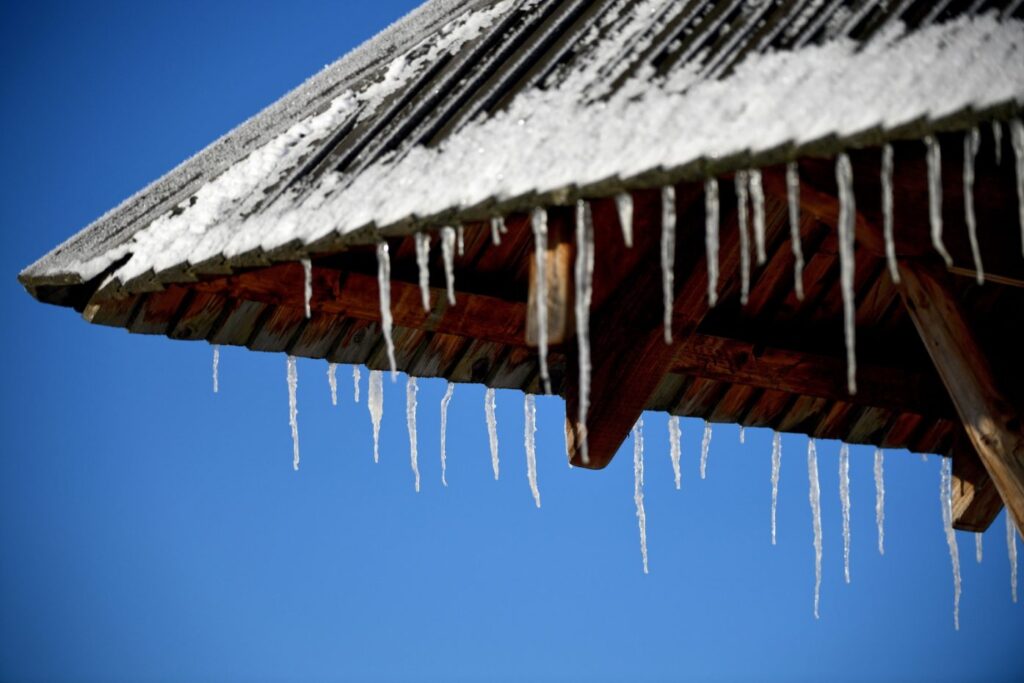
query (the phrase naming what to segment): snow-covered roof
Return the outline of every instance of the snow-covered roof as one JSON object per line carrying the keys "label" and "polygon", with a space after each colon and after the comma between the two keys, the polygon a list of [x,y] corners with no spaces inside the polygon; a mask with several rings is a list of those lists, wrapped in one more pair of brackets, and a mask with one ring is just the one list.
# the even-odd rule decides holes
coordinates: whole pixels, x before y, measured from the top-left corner
{"label": "snow-covered roof", "polygon": [[129,199],[23,271],[19,279],[41,299],[48,289],[103,278],[104,288],[145,291],[215,273],[336,250],[386,234],[483,219],[492,214],[685,179],[972,125],[979,120],[1013,116],[1024,102],[1024,24],[1020,2],[796,2],[633,0],[433,0]]}

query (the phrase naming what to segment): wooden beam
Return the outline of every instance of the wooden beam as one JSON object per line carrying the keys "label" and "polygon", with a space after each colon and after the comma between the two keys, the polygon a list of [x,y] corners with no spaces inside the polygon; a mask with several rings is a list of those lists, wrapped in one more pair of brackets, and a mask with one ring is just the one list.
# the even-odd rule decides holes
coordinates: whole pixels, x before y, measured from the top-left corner
{"label": "wooden beam", "polygon": [[1024,431],[1019,410],[1002,393],[983,350],[976,339],[941,268],[922,260],[906,260],[901,263],[901,296],[924,344],[959,414],[969,438],[998,492],[1020,528],[1024,528]]}
{"label": "wooden beam", "polygon": [[954,528],[964,531],[983,532],[990,526],[1004,506],[995,486],[984,467],[965,432],[961,428],[955,436],[952,451],[952,516]]}

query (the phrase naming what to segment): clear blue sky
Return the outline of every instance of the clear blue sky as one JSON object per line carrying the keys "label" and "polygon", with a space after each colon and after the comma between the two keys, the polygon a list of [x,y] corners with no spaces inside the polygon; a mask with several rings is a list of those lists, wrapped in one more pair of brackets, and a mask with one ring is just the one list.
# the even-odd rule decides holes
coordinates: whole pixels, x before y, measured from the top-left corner
{"label": "clear blue sky", "polygon": [[403,14],[413,2],[115,3],[4,3],[0,5],[1,289],[5,314],[0,451],[0,680],[671,680],[1012,680],[1024,673],[1024,604],[1011,604],[1003,517],[986,533],[984,563],[976,564],[972,535],[958,533],[964,581],[960,632],[953,631],[951,567],[939,517],[939,459],[888,452],[886,556],[877,553],[870,449],[852,449],[852,585],[844,585],[836,442],[819,443],[824,529],[824,573],[820,622],[812,617],[813,565],[805,438],[785,436],[776,548],[769,543],[770,433],[752,429],[741,447],[735,426],[715,427],[707,481],[698,479],[699,422],[684,420],[682,492],[673,489],[664,415],[646,415],[648,530],[651,574],[642,575],[634,506],[630,443],[605,472],[570,471],[564,464],[560,399],[539,399],[538,460],[543,509],[534,509],[525,475],[521,394],[498,392],[502,479],[491,478],[481,386],[458,386],[450,412],[448,489],[439,484],[438,420],[442,383],[421,380],[419,432],[423,493],[413,493],[404,414],[404,381],[386,385],[381,464],[373,465],[364,371],[362,403],[353,404],[349,368],[340,368],[340,405],[331,407],[323,362],[298,361],[302,470],[292,472],[284,357],[228,348],[221,355],[221,394],[210,393],[210,347],[88,325],[71,311],[37,304],[14,281],[18,271],[49,248]]}

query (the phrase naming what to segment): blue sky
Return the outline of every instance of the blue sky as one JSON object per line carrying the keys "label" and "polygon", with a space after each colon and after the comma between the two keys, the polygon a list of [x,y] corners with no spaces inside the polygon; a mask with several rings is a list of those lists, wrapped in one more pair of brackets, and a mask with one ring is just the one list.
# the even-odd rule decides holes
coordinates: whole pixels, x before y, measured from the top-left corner
{"label": "blue sky", "polygon": [[361,404],[353,403],[349,368],[339,368],[340,405],[331,407],[324,362],[298,361],[302,469],[292,472],[284,357],[226,347],[221,354],[221,393],[210,392],[210,347],[89,326],[71,311],[34,303],[14,279],[19,270],[70,234],[406,12],[413,2],[4,3],[0,8],[0,138],[4,152],[0,214],[0,293],[9,321],[0,342],[5,360],[0,461],[0,680],[822,680],[1014,680],[1024,671],[1024,604],[1011,604],[1003,517],[984,536],[984,562],[975,563],[973,536],[958,533],[964,582],[959,633],[952,628],[952,571],[939,517],[939,459],[887,452],[886,555],[876,552],[871,449],[852,449],[852,584],[844,585],[836,442],[819,443],[824,532],[821,621],[812,618],[813,564],[805,437],[784,436],[777,547],[769,545],[770,433],[751,429],[740,446],[735,426],[715,427],[706,481],[698,477],[700,423],[683,420],[683,490],[673,490],[664,415],[646,415],[648,537],[651,574],[642,575],[634,502],[630,442],[605,472],[570,470],[564,464],[560,399],[538,399],[538,462],[543,508],[535,510],[527,483],[520,393],[498,392],[501,480],[491,477],[481,386],[458,386],[449,415],[448,489],[440,487],[438,420],[442,383],[421,380],[418,419],[423,493],[414,494],[404,413],[404,382],[386,383],[381,463],[374,465],[364,371]]}

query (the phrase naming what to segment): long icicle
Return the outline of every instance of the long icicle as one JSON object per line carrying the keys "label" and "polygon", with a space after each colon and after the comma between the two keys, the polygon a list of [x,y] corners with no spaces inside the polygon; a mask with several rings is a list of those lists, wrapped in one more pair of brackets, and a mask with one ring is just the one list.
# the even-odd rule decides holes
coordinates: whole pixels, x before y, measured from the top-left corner
{"label": "long icicle", "polygon": [[748,171],[749,189],[752,208],[752,214],[756,255],[758,265],[762,265],[766,262],[765,241],[765,201],[762,183],[762,177],[759,169],[752,169]]}
{"label": "long icicle", "polygon": [[310,258],[301,259],[304,275],[304,308],[305,316],[308,320],[311,316],[312,281],[312,266]]}
{"label": "long icicle", "polygon": [[551,394],[551,389],[547,361],[548,343],[547,280],[546,265],[548,226],[547,211],[540,206],[532,210],[531,223],[534,239],[536,306],[538,353],[540,368],[540,376],[545,394]]}
{"label": "long icicle", "polygon": [[1019,225],[1021,233],[1022,247],[1022,251],[1024,251],[1024,123],[1019,119],[1015,119],[1009,123],[1012,145],[1015,156],[1016,184],[1018,198],[1019,218]]}
{"label": "long icicle", "polygon": [[646,519],[643,488],[644,482],[644,466],[643,457],[644,453],[643,430],[643,420],[641,415],[633,428],[634,446],[634,499],[639,530],[641,551],[643,564],[643,572],[648,575],[648,561],[646,531]]}
{"label": "long icicle", "polygon": [[536,412],[535,397],[531,394],[525,394],[524,401],[524,442],[527,465],[527,476],[532,495],[537,508],[541,508],[541,500],[537,480],[536,445],[535,439],[536,431]]}
{"label": "long icicle", "polygon": [[787,163],[786,173],[787,196],[791,246],[794,257],[794,287],[796,296],[799,301],[804,299],[803,278],[804,261],[800,231],[800,206],[799,202],[800,188],[799,172],[797,162],[793,161]]}
{"label": "long icicle", "polygon": [[575,311],[578,351],[578,369],[579,389],[577,422],[579,426],[579,450],[583,465],[589,464],[587,417],[589,409],[589,400],[591,369],[589,324],[594,264],[594,241],[591,208],[587,202],[578,199],[576,207],[576,241],[577,249],[575,265]]}
{"label": "long icicle", "polygon": [[709,450],[712,436],[712,430],[711,423],[705,419],[701,445],[700,468],[700,475],[702,480],[706,478],[706,468],[709,454]]}
{"label": "long icicle", "polygon": [[370,415],[373,429],[373,455],[375,463],[379,462],[379,438],[380,428],[383,412],[383,372],[376,370],[371,370],[369,375],[367,397],[367,404]]}
{"label": "long icicle", "polygon": [[391,375],[393,382],[397,377],[394,343],[392,337],[392,327],[393,323],[391,311],[390,278],[390,261],[389,248],[386,241],[382,241],[377,244],[378,274],[378,281],[382,332],[384,337]]}
{"label": "long icicle", "polygon": [[844,549],[844,575],[846,583],[850,584],[850,548],[851,544],[850,511],[851,506],[850,495],[849,468],[849,446],[844,442],[840,448],[839,460],[840,494],[842,513],[842,526]]}
{"label": "long icicle", "polygon": [[899,284],[900,280],[895,250],[894,236],[893,199],[893,150],[890,144],[884,144],[882,151],[881,174],[883,221],[883,230],[887,263],[890,275],[894,283]]}
{"label": "long icicle", "polygon": [[681,453],[681,433],[679,416],[670,415],[668,419],[669,442],[670,448],[670,458],[674,476],[674,482],[676,490],[680,490],[681,486],[681,471],[680,467]]}
{"label": "long icicle", "polygon": [[416,399],[418,389],[415,377],[410,375],[407,380],[406,395],[406,409],[407,425],[409,437],[410,453],[410,463],[414,476],[414,486],[417,493],[420,491],[420,475],[418,465],[417,430],[416,419],[417,397]]}
{"label": "long icicle", "polygon": [[746,429],[744,425],[740,425],[738,431],[738,439],[740,444],[745,444]]}
{"label": "long icicle", "polygon": [[430,312],[429,267],[430,237],[428,232],[423,231],[415,234],[415,250],[419,284],[421,295],[422,305],[425,312]]}
{"label": "long icicle", "polygon": [[781,437],[780,432],[773,432],[772,446],[771,485],[772,489],[771,508],[771,541],[772,545],[776,545],[776,519],[778,487],[781,465]]}
{"label": "long icicle", "polygon": [[286,363],[287,367],[287,378],[289,405],[289,421],[293,446],[293,469],[297,471],[299,467],[300,458],[297,416],[297,373],[296,360],[294,356],[288,354]]}
{"label": "long icicle", "polygon": [[490,222],[492,241],[493,245],[498,246],[501,244],[501,235],[505,233],[506,229],[503,216],[495,216],[490,219]]}
{"label": "long icicle", "polygon": [[443,266],[444,267],[447,298],[449,305],[455,306],[454,283],[454,263],[456,243],[456,230],[450,226],[444,226],[441,230],[441,242]]}
{"label": "long icicle", "polygon": [[980,532],[975,532],[976,560],[978,564],[981,564],[983,559],[983,534]]}
{"label": "long icicle", "polygon": [[452,398],[455,386],[452,382],[447,381],[446,391],[440,405],[440,447],[441,477],[442,485],[447,487],[448,485],[446,478],[446,442],[447,420],[448,407]]}
{"label": "long icicle", "polygon": [[939,143],[933,135],[927,135],[924,139],[926,147],[927,174],[929,201],[929,216],[931,228],[931,238],[933,246],[943,259],[947,266],[952,266],[952,259],[944,245],[942,237],[943,226],[942,209],[941,154],[941,148]]}
{"label": "long icicle", "polygon": [[844,317],[844,331],[847,359],[847,381],[849,394],[856,394],[855,308],[854,293],[854,231],[855,203],[852,182],[852,169],[849,159],[845,153],[840,153],[836,163],[836,178],[839,190],[840,207],[838,220],[840,267],[840,278]]}
{"label": "long icicle", "polygon": [[820,502],[820,489],[817,462],[817,456],[815,442],[813,438],[808,441],[809,500],[812,511],[813,541],[815,556],[814,619],[820,618],[819,610],[820,598],[822,551],[822,532]]}
{"label": "long icicle", "polygon": [[710,178],[705,181],[704,187],[705,193],[705,241],[708,283],[708,307],[714,307],[717,302],[717,294],[719,262],[719,241],[720,207],[718,183],[717,178]]}
{"label": "long icicle", "polygon": [[1002,161],[1002,146],[1003,132],[1001,122],[998,120],[991,120],[991,130],[993,139],[994,153],[996,165],[1001,165]]}
{"label": "long icicle", "polygon": [[327,374],[330,391],[332,406],[337,406],[337,384],[336,371],[337,367],[336,363],[329,362],[328,365]]}
{"label": "long icicle", "polygon": [[492,465],[495,480],[498,480],[499,476],[498,436],[496,422],[495,390],[492,388],[488,388],[485,393],[485,412]]}
{"label": "long icicle", "polygon": [[622,192],[615,196],[617,211],[625,245],[628,249],[633,246],[633,233],[632,229],[633,213],[633,202],[632,195],[628,192]]}
{"label": "long icicle", "polygon": [[963,181],[965,221],[967,226],[970,245],[976,273],[977,284],[982,285],[984,281],[984,270],[978,240],[974,203],[975,159],[980,146],[980,134],[977,127],[973,127],[964,135]]}
{"label": "long icicle", "polygon": [[880,448],[876,448],[874,455],[874,479],[876,492],[875,509],[878,549],[880,555],[884,555],[884,499],[885,495],[884,480],[884,457],[883,452]]}
{"label": "long icicle", "polygon": [[353,378],[354,398],[354,402],[358,403],[360,399],[360,384],[361,374],[360,369],[358,365],[354,365],[352,374]]}
{"label": "long icicle", "polygon": [[1017,547],[1016,542],[1017,530],[1012,515],[1008,509],[1005,512],[1006,521],[1007,541],[1008,555],[1010,567],[1010,574],[1011,594],[1012,600],[1015,604],[1018,600],[1017,585]]}
{"label": "long icicle", "polygon": [[213,393],[219,393],[219,370],[220,348],[220,344],[213,344],[212,347],[213,351],[212,360],[212,375]]}
{"label": "long icicle", "polygon": [[737,212],[739,229],[741,282],[740,303],[745,306],[749,298],[750,280],[750,247],[749,243],[748,210],[749,183],[747,171],[737,171],[734,178],[734,182],[737,202]]}
{"label": "long icicle", "polygon": [[465,230],[464,225],[461,224],[456,227],[457,235],[457,252],[459,257],[463,257],[465,253],[465,241],[464,236]]}
{"label": "long icicle", "polygon": [[952,485],[951,458],[941,458],[940,485],[940,498],[944,531],[950,554],[952,566],[954,587],[954,608],[953,613],[955,630],[959,630],[959,605],[961,590],[961,579],[958,546],[952,523]]}
{"label": "long icicle", "polygon": [[671,184],[662,187],[661,196],[662,210],[661,259],[663,294],[663,308],[664,338],[666,344],[672,344],[672,312],[674,301],[674,275],[676,219],[675,188]]}

